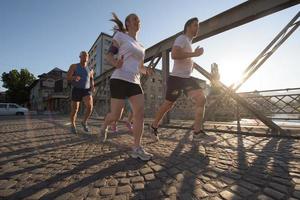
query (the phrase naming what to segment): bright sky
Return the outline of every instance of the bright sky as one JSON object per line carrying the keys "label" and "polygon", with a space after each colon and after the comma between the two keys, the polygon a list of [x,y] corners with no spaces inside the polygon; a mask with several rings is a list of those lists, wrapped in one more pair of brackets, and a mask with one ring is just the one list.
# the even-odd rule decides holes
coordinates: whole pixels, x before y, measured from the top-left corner
{"label": "bright sky", "polygon": [[[15,69],[28,68],[35,76],[49,71],[55,67],[67,70],[70,64],[78,62],[78,53],[82,50],[88,50],[101,32],[111,34],[113,24],[109,20],[113,11],[123,20],[129,13],[137,13],[141,20],[142,25],[139,38],[142,44],[147,48],[164,39],[182,30],[185,21],[192,17],[197,17],[202,21],[243,2],[236,0],[189,0],[185,1],[179,0],[121,0],[87,0],[1,0],[0,13],[0,74]],[[197,43],[193,46],[204,46],[205,54],[195,60],[209,71],[212,62],[218,63],[221,74],[221,80],[228,85],[235,80],[239,73],[243,71],[277,34],[296,14],[300,9],[299,5],[279,12],[210,38]],[[300,30],[297,30],[244,85],[240,90],[245,91],[300,87],[300,81],[299,77],[300,71],[299,63],[300,41]],[[3,82],[0,82],[0,91],[5,90],[1,86]]]}

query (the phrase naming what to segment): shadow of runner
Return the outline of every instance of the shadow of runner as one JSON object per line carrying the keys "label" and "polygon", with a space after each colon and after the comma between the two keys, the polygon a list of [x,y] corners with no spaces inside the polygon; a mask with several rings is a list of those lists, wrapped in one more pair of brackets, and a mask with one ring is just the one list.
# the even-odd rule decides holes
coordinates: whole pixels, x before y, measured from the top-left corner
{"label": "shadow of runner", "polygon": [[[59,145],[54,146],[50,146],[45,149],[41,151],[34,150],[36,151],[30,152],[30,153],[23,156],[18,157],[14,157],[10,159],[6,160],[0,161],[0,165],[7,164],[5,163],[17,161],[22,159],[26,159],[32,157],[36,155],[40,155],[46,153],[54,151],[68,147],[75,146],[86,142],[86,139],[77,139],[75,140],[69,140],[59,144]],[[51,148],[54,147],[56,148]]]}
{"label": "shadow of runner", "polygon": [[[87,139],[74,138],[67,140],[58,142],[56,143],[50,143],[38,146],[30,147],[16,150],[16,151],[7,152],[3,153],[0,154],[0,158],[23,154],[25,153],[29,153],[39,151],[44,149],[48,149],[52,147],[62,146],[63,145],[70,144],[74,142],[78,142],[86,140]],[[0,164],[2,163],[1,161]],[[11,161],[10,159],[9,161]]]}
{"label": "shadow of runner", "polygon": [[36,169],[39,169],[45,167],[50,164],[56,164],[60,162],[57,161],[54,161],[45,163],[37,165],[36,165],[21,169],[16,171],[10,172],[5,173],[0,175],[0,179],[9,179],[13,176],[20,174],[21,174],[32,171]]}
{"label": "shadow of runner", "polygon": [[[208,165],[208,158],[199,152],[199,146],[197,143],[193,143],[191,149],[183,153],[182,152],[186,150],[185,145],[191,145],[191,143],[188,138],[192,131],[188,130],[181,139],[176,141],[178,143],[175,148],[172,152],[170,156],[163,162],[166,164],[161,164],[167,169],[158,171],[155,175],[155,179],[146,183],[144,191],[143,190],[137,191],[132,199],[159,199],[163,196],[169,196],[176,195],[177,191],[177,187],[180,188],[179,195],[185,191],[184,186],[191,183],[191,182],[195,183],[196,178],[198,173],[204,168]],[[176,183],[172,183],[177,178],[175,177],[180,174],[182,180],[180,185],[176,185]],[[188,185],[189,191],[193,191],[195,189],[195,185],[191,184],[192,185]],[[189,173],[192,160],[193,158],[193,173]],[[157,158],[159,164],[161,158]],[[184,176],[183,172],[188,172]],[[154,164],[157,160],[153,159]]]}
{"label": "shadow of runner", "polygon": [[246,169],[248,165],[246,157],[246,151],[244,145],[243,139],[243,135],[237,135],[237,143],[238,159],[238,168],[239,170]]}
{"label": "shadow of runner", "polygon": [[84,178],[81,180],[77,182],[71,184],[63,188],[51,193],[45,195],[40,199],[42,200],[53,199],[66,193],[71,192],[78,188],[82,188],[96,181],[112,175],[118,172],[122,171],[137,170],[141,168],[145,163],[136,159],[130,158],[130,157],[125,160],[120,162],[119,162],[97,172],[91,176]]}
{"label": "shadow of runner", "polygon": [[1,132],[0,130],[0,134],[4,134],[15,133],[25,132],[32,131],[40,131],[44,130],[53,129],[56,127],[54,126],[52,126],[50,127],[37,128],[31,129],[30,128],[19,130],[7,131],[3,131]]}
{"label": "shadow of runner", "polygon": [[[258,199],[253,196],[254,195],[261,190],[259,189],[266,184],[266,177],[265,172],[267,164],[272,157],[266,154],[266,152],[274,151],[278,143],[278,139],[271,139],[257,155],[257,157],[253,163],[249,163],[249,166],[247,166],[246,153],[244,146],[242,142],[242,138],[238,138],[238,149],[237,147],[238,155],[238,169],[237,173],[240,174],[239,180],[230,180],[226,183],[230,186],[224,191],[220,192],[221,196],[227,195],[234,199]],[[226,171],[218,175],[220,176],[224,175],[226,177],[231,177],[231,175],[235,175],[235,172]],[[243,150],[245,152],[239,152]],[[233,191],[233,193],[230,192]]]}
{"label": "shadow of runner", "polygon": [[[278,138],[273,138],[269,141],[267,143],[259,153],[257,153],[257,158],[251,163],[247,164],[246,156],[246,152],[243,145],[241,136],[238,139],[238,172],[242,177],[238,180],[233,182],[229,190],[233,191],[230,196],[235,199],[268,199],[268,196],[278,199],[287,199],[290,195],[291,191],[292,181],[288,171],[288,161],[292,156],[290,153],[292,141],[287,140],[286,142],[282,142],[287,139],[283,139],[280,143]],[[230,172],[225,172],[221,174],[230,177],[232,173]],[[282,154],[285,155],[285,161],[282,161]],[[286,185],[287,187],[283,186]],[[276,191],[279,190],[280,192]]]}
{"label": "shadow of runner", "polygon": [[[55,151],[72,147],[83,144],[87,141],[84,140],[79,140],[78,142],[70,143],[67,144],[58,148],[54,148],[40,152],[32,154],[27,155],[9,160],[9,162],[11,162],[26,159],[31,158],[37,155],[38,156],[40,156],[47,153]],[[10,171],[3,174],[0,174],[0,179],[8,179],[12,177],[13,176],[24,173],[32,171],[36,169],[39,169],[53,163],[59,163],[59,161],[55,161],[51,162],[48,162],[43,164],[32,166],[18,170],[14,171]],[[5,163],[7,163],[7,161],[2,161]],[[0,163],[2,163],[1,161]]]}
{"label": "shadow of runner", "polygon": [[[298,172],[298,177],[300,176],[299,169],[297,169],[299,164],[299,158],[297,158],[291,153],[293,148],[294,140],[282,139],[279,144],[278,147],[278,155],[274,156],[273,169],[271,173],[272,181],[269,185],[271,187],[276,189],[285,194],[286,194],[285,198],[287,198],[291,197],[296,190],[295,189],[295,185],[292,178],[291,174],[293,174],[293,172],[291,171]],[[292,168],[292,163],[289,163],[293,160],[298,160],[298,163],[294,163],[294,165]],[[296,197],[299,198],[299,195]]]}
{"label": "shadow of runner", "polygon": [[[264,169],[263,174],[266,178],[266,183],[263,187],[263,193],[268,196],[278,199],[287,199],[293,195],[294,189],[294,185],[292,182],[292,178],[289,173],[290,168],[289,161],[294,157],[291,153],[293,142],[292,140],[281,139],[277,145],[277,147],[271,155],[269,161],[270,163],[267,164]],[[254,197],[258,199],[258,194]]]}
{"label": "shadow of runner", "polygon": [[[110,153],[94,157],[88,160],[83,162],[72,169],[66,172],[60,173],[48,179],[25,188],[7,197],[7,199],[11,199],[11,200],[29,197],[34,194],[40,190],[47,188],[49,185],[53,184],[73,175],[75,175],[84,170],[95,165],[97,165],[104,161],[111,159],[112,157],[120,155],[120,151],[115,151]],[[78,182],[70,185],[64,188],[54,192],[46,195],[44,199],[51,199],[63,194],[76,188],[87,184],[99,179],[100,178],[109,175],[118,170],[123,169],[128,165],[129,167],[130,162],[137,162],[132,159],[127,159],[127,160],[120,162],[102,170],[101,170],[90,177],[85,178]],[[142,162],[138,162],[137,167],[145,163]]]}
{"label": "shadow of runner", "polygon": [[194,165],[187,173],[187,170],[185,171],[182,182],[180,184],[180,188],[177,194],[178,197],[182,199],[192,199],[194,195],[197,198],[203,198],[207,197],[207,195],[200,187],[196,187],[201,183],[197,178],[202,172],[209,164],[209,158],[199,152],[199,148],[201,143],[196,142],[192,142],[192,146],[190,151],[182,155],[182,157],[186,157],[187,161],[192,158]]}
{"label": "shadow of runner", "polygon": [[[245,149],[243,137],[247,137],[240,134],[238,134],[237,137],[237,150],[236,148],[237,154],[237,172],[243,174],[244,171],[242,170],[246,170],[248,168],[248,164],[246,156],[246,149]],[[233,195],[232,199],[241,199],[241,195],[244,199],[252,193],[239,185],[235,185],[230,188],[240,195]],[[237,178],[241,176],[240,175],[235,173],[236,172],[231,172],[227,171],[227,172],[221,174],[224,175],[225,175],[225,177],[233,178]]]}
{"label": "shadow of runner", "polygon": [[[16,146],[21,145],[25,145],[35,143],[45,142],[50,141],[48,140],[53,138],[48,138],[46,137],[56,136],[60,136],[54,138],[55,140],[64,139],[69,139],[73,137],[72,135],[68,134],[58,134],[60,135],[54,134],[50,134],[48,135],[44,135],[32,137],[28,137],[25,139],[18,139],[18,143],[1,142],[0,144],[0,148],[5,147],[10,147],[12,145]],[[42,140],[37,140],[37,139],[41,139]],[[43,138],[45,137],[46,139]],[[13,142],[15,142],[14,140]],[[4,143],[6,144],[3,144]]]}

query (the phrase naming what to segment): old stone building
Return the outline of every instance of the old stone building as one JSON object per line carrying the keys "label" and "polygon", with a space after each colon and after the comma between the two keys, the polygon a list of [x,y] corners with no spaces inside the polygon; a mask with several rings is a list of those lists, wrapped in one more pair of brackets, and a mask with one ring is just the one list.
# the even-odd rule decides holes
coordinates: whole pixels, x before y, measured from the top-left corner
{"label": "old stone building", "polygon": [[70,88],[67,83],[66,76],[67,72],[62,70],[58,68],[55,68],[48,72],[49,73],[44,73],[38,76],[39,78],[32,83],[30,87],[30,100],[31,110],[42,111],[49,111],[68,112],[70,106],[68,105],[69,101],[70,92]]}
{"label": "old stone building", "polygon": [[[146,78],[147,79],[142,78],[142,87],[144,91],[145,99],[145,117],[149,118],[153,118],[160,105],[163,103],[164,99],[163,89],[162,72],[161,70],[155,70],[155,74],[153,76]],[[109,80],[113,70],[109,70],[96,78],[95,82],[97,86],[97,90],[95,96],[94,95],[95,101],[94,112],[99,116],[103,116],[109,112],[110,106],[110,99]],[[176,119],[193,119],[194,115],[193,102],[192,104],[191,100],[183,95],[178,100],[175,107],[170,113],[171,118]],[[199,80],[199,84],[203,87],[207,87],[206,82]]]}

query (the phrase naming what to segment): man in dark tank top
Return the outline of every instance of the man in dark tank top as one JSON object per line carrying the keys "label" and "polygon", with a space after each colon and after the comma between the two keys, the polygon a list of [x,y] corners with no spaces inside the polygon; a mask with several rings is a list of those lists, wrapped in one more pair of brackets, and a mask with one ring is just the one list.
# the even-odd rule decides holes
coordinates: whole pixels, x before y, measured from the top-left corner
{"label": "man in dark tank top", "polygon": [[92,113],[93,105],[93,100],[92,93],[95,89],[94,87],[93,70],[88,67],[87,63],[89,56],[85,50],[80,53],[80,63],[72,64],[69,69],[67,75],[67,80],[71,82],[72,84],[71,112],[70,116],[71,120],[71,133],[77,134],[76,125],[76,118],[80,103],[82,99],[86,107],[86,111],[83,120],[81,124],[86,132],[90,132],[87,124],[87,120]]}

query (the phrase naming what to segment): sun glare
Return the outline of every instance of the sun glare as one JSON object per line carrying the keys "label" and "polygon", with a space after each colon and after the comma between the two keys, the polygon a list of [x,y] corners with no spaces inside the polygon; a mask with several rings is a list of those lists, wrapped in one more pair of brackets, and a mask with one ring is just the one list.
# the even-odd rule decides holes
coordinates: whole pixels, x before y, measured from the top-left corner
{"label": "sun glare", "polygon": [[229,58],[222,60],[218,63],[217,62],[218,66],[220,75],[220,78],[221,82],[222,82],[228,86],[235,83],[240,80],[241,80],[243,73],[247,66],[247,63],[244,61],[246,60],[241,57],[243,56],[239,56],[235,58]]}

